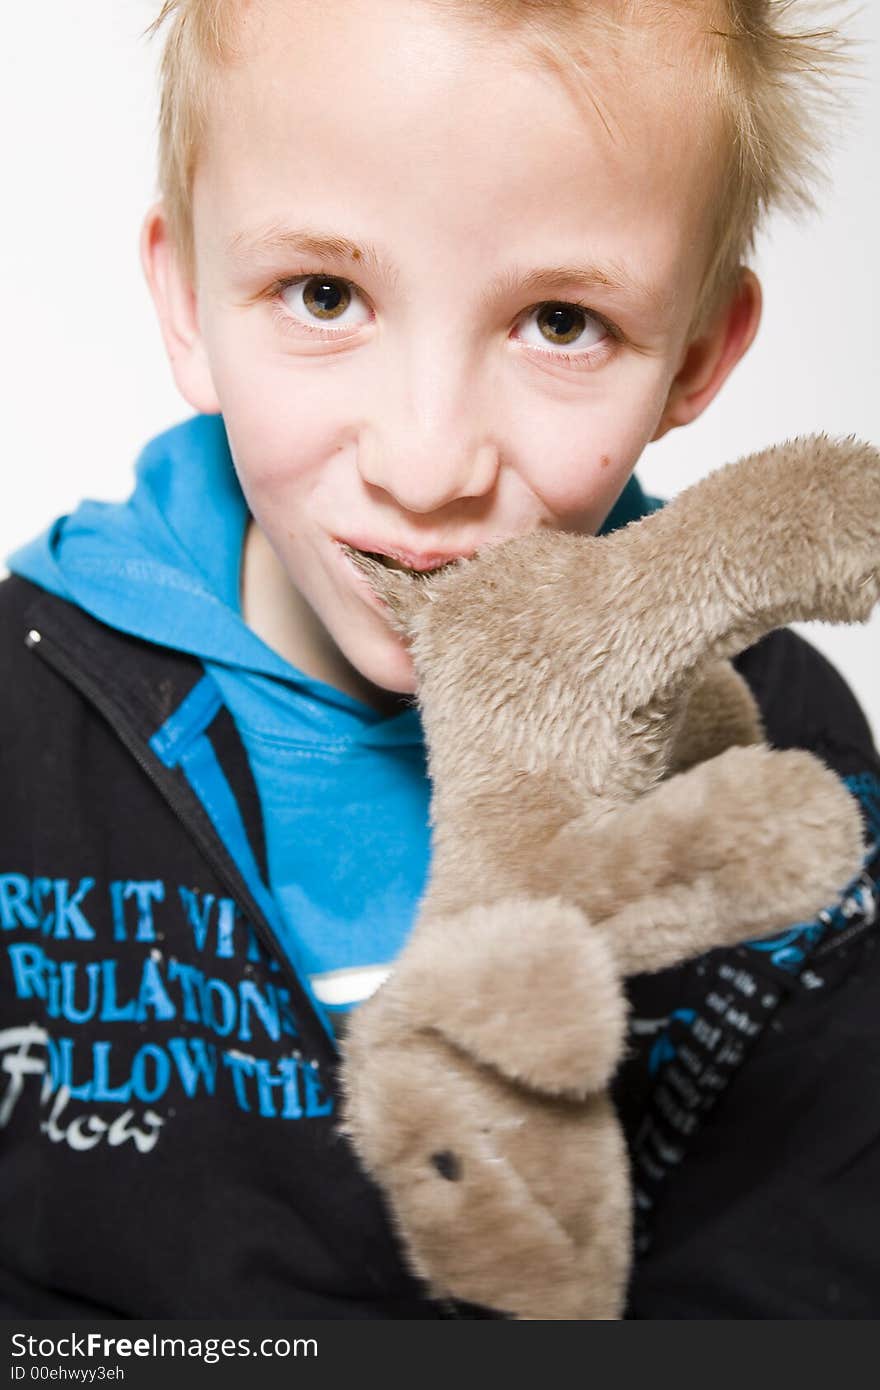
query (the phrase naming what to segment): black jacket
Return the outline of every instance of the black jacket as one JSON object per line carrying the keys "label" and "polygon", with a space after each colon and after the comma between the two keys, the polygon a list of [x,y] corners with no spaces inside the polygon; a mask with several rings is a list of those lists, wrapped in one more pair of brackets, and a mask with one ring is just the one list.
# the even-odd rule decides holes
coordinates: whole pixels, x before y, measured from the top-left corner
{"label": "black jacket", "polygon": [[[258,794],[234,723],[196,660],[106,628],[63,601],[14,576],[0,584],[0,659],[3,676],[3,822],[0,856],[0,1316],[424,1318],[484,1315],[481,1310],[431,1302],[405,1268],[382,1201],[336,1129],[336,1048],[273,936]],[[616,1094],[633,1153],[641,1250],[632,1287],[632,1317],[853,1317],[876,1314],[880,1289],[880,1037],[873,1000],[880,969],[871,922],[876,900],[868,878],[839,916],[796,936],[772,957],[744,947],[632,983],[634,1035]],[[863,718],[843,682],[807,644],[785,631],[747,652],[740,665],[758,695],[773,743],[811,747],[852,783],[880,835],[880,765]],[[707,980],[732,994],[717,1041],[693,1070],[707,998],[719,998]],[[761,981],[757,997],[740,994],[749,976]],[[740,1057],[724,1043],[746,1035]]]}

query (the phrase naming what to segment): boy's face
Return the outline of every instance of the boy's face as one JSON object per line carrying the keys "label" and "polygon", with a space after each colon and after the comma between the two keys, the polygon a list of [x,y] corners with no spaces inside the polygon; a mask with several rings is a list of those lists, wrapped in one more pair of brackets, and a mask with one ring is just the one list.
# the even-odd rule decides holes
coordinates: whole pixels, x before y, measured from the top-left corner
{"label": "boy's face", "polygon": [[[413,690],[410,657],[339,546],[341,541],[425,567],[499,539],[546,527],[593,534],[602,523],[651,437],[699,412],[750,339],[758,314],[754,290],[733,337],[689,346],[688,331],[708,253],[715,169],[686,114],[687,55],[655,64],[651,42],[634,40],[621,67],[596,55],[593,95],[604,113],[580,103],[551,69],[530,65],[502,33],[482,32],[412,0],[350,0],[288,6],[272,0],[248,43],[247,61],[226,72],[193,192],[198,290],[172,352],[181,389],[196,408],[223,411],[238,475],[255,521],[288,579],[287,656],[305,670],[350,689],[350,668],[383,690]],[[261,598],[245,594],[255,613]]]}

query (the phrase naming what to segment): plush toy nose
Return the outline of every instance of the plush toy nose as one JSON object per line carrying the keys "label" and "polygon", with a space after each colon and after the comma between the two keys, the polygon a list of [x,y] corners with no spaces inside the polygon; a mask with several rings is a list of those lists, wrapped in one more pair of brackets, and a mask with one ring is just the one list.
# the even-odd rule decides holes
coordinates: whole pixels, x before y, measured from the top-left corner
{"label": "plush toy nose", "polygon": [[444,1150],[432,1154],[429,1161],[443,1179],[452,1182],[458,1182],[462,1176],[462,1167],[461,1162],[457,1155],[451,1150]]}

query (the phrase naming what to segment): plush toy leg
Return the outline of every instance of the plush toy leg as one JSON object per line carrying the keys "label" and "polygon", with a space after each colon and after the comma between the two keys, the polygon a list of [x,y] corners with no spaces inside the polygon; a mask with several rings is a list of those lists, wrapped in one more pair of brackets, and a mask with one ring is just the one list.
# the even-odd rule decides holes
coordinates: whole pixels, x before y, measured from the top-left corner
{"label": "plush toy leg", "polygon": [[625,1006],[619,982],[619,970],[605,940],[591,928],[582,911],[558,899],[530,900],[518,897],[452,914],[433,916],[427,907],[383,994],[410,1008],[421,1029],[432,1029],[472,1057],[518,1083],[549,1094],[586,1095],[606,1085],[620,1056],[625,1030]]}
{"label": "plush toy leg", "polygon": [[[580,894],[575,894],[570,875],[565,881],[572,894],[606,931],[624,975],[659,969],[711,948],[767,934],[812,917],[837,900],[862,864],[862,826],[857,804],[838,778],[813,755],[797,750],[779,752],[755,747],[735,748],[655,788],[639,801],[620,808],[594,829],[586,847]],[[617,910],[612,893],[625,905]]]}
{"label": "plush toy leg", "polygon": [[346,1072],[346,1127],[364,1164],[382,1186],[413,1267],[437,1296],[452,1296],[524,1318],[614,1318],[620,1316],[630,1252],[630,1208],[626,1153],[614,1111],[604,1093],[579,1103],[525,1092],[432,1034],[415,1033],[394,1045],[376,1048],[368,1031],[351,1038]]}
{"label": "plush toy leg", "polygon": [[[435,1290],[522,1318],[619,1318],[629,1257],[629,1225],[626,1154],[622,1151],[616,1121],[609,1115],[594,1129],[588,1112],[561,1124],[556,1112],[519,1106],[520,1146],[527,1151],[529,1134],[535,1139],[535,1149],[520,1166],[494,1144],[490,1127],[463,1136],[460,1113],[453,1118],[449,1129],[457,1140],[455,1148],[436,1151],[434,1164],[426,1163],[421,1181],[411,1182],[404,1171],[389,1178],[395,1214],[414,1263]],[[573,1226],[591,1226],[583,1244],[560,1219],[556,1192],[536,1192],[533,1179],[580,1196],[583,1209]],[[577,1122],[581,1132],[577,1141],[567,1130]]]}

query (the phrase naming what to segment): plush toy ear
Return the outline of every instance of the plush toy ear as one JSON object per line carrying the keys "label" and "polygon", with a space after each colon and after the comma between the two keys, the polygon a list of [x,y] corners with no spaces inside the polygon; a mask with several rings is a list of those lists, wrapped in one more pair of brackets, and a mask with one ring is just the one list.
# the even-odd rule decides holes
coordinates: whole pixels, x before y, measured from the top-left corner
{"label": "plush toy ear", "polygon": [[866,622],[880,595],[880,451],[852,438],[837,440],[816,436],[792,440],[718,469],[682,493],[659,512],[606,538],[638,578],[638,611],[625,614],[628,648],[639,653],[632,696],[637,708],[692,678],[694,671],[711,659],[730,658],[772,630],[795,621]]}
{"label": "plush toy ear", "polygon": [[394,628],[405,636],[414,636],[414,623],[418,615],[433,598],[436,572],[425,574],[407,570],[391,569],[377,559],[348,546],[343,546],[352,562],[368,580],[372,589],[389,608],[389,620]]}

